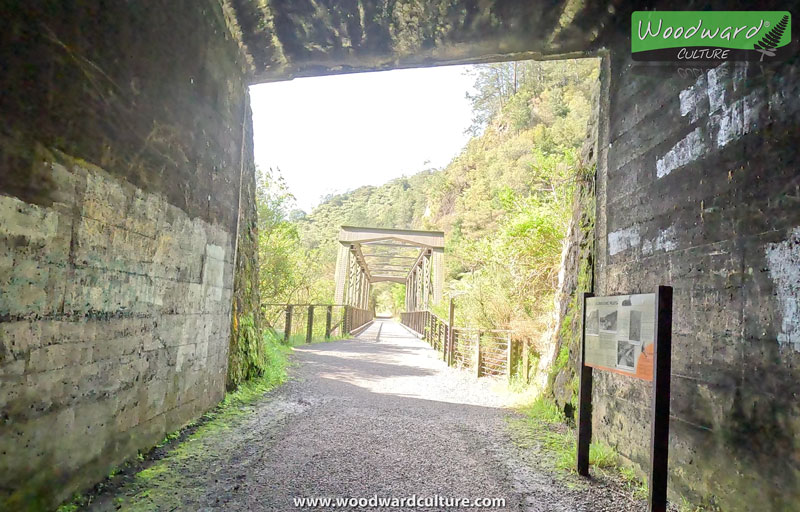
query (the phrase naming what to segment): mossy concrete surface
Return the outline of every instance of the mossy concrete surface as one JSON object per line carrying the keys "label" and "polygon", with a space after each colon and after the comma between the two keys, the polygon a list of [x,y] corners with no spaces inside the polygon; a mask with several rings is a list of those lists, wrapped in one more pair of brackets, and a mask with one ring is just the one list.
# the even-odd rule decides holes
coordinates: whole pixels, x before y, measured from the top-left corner
{"label": "mossy concrete surface", "polygon": [[0,101],[0,285],[0,378],[3,392],[0,398],[0,508],[11,510],[44,510],[103,478],[115,466],[158,443],[164,435],[199,417],[224,397],[232,323],[249,316],[257,322],[258,296],[252,282],[254,259],[254,173],[250,116],[246,87],[249,68],[224,7],[218,1],[171,1],[137,2],[21,2],[4,12],[6,27],[0,34],[4,54]]}

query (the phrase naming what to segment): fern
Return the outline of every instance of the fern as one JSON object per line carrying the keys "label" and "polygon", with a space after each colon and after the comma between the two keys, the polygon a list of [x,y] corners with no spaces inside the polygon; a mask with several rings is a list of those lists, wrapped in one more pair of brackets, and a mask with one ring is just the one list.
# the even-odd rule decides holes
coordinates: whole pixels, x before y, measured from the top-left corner
{"label": "fern", "polygon": [[761,40],[754,44],[754,48],[757,50],[764,50],[769,51],[777,48],[784,32],[788,25],[789,17],[785,15],[784,16],[781,21],[768,32]]}

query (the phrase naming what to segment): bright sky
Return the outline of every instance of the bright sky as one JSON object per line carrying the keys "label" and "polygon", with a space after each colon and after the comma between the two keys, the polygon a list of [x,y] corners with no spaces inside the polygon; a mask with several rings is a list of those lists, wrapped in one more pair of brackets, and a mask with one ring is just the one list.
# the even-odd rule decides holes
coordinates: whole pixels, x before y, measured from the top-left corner
{"label": "bright sky", "polygon": [[465,93],[472,90],[473,79],[464,73],[470,66],[441,67],[296,79],[291,81],[251,86],[256,164],[263,169],[279,167],[300,208],[308,212],[327,194],[349,191],[363,185],[378,185],[403,175],[410,175],[430,167],[444,167],[463,148],[469,137],[463,133],[470,126],[471,110]]}

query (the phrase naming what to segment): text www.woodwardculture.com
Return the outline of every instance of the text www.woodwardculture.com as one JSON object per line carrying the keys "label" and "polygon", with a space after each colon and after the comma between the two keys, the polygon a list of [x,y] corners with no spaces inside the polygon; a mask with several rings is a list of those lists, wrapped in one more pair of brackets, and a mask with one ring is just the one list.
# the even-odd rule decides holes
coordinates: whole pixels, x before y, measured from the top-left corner
{"label": "text www.woodwardculture.com", "polygon": [[505,498],[467,498],[447,497],[436,495],[425,497],[419,497],[415,495],[407,497],[381,497],[374,495],[370,497],[352,498],[310,497],[294,498],[294,506],[301,508],[327,507],[332,508],[362,508],[403,507],[409,508],[422,507],[480,508],[505,507],[506,502]]}

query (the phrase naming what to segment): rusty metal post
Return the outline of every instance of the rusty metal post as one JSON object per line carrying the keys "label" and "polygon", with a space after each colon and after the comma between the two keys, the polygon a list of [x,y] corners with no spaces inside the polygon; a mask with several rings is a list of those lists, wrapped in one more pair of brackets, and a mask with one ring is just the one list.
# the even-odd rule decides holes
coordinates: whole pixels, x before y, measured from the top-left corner
{"label": "rusty metal post", "polygon": [[307,331],[306,332],[306,343],[311,343],[312,339],[313,332],[313,328],[314,306],[312,305],[308,307]]}
{"label": "rusty metal post", "polygon": [[293,306],[288,304],[286,307],[284,331],[284,342],[288,342],[291,335],[292,322]]}
{"label": "rusty metal post", "polygon": [[331,335],[332,316],[332,312],[333,306],[329,305],[326,309],[326,319],[325,336],[325,340],[330,339]]}

